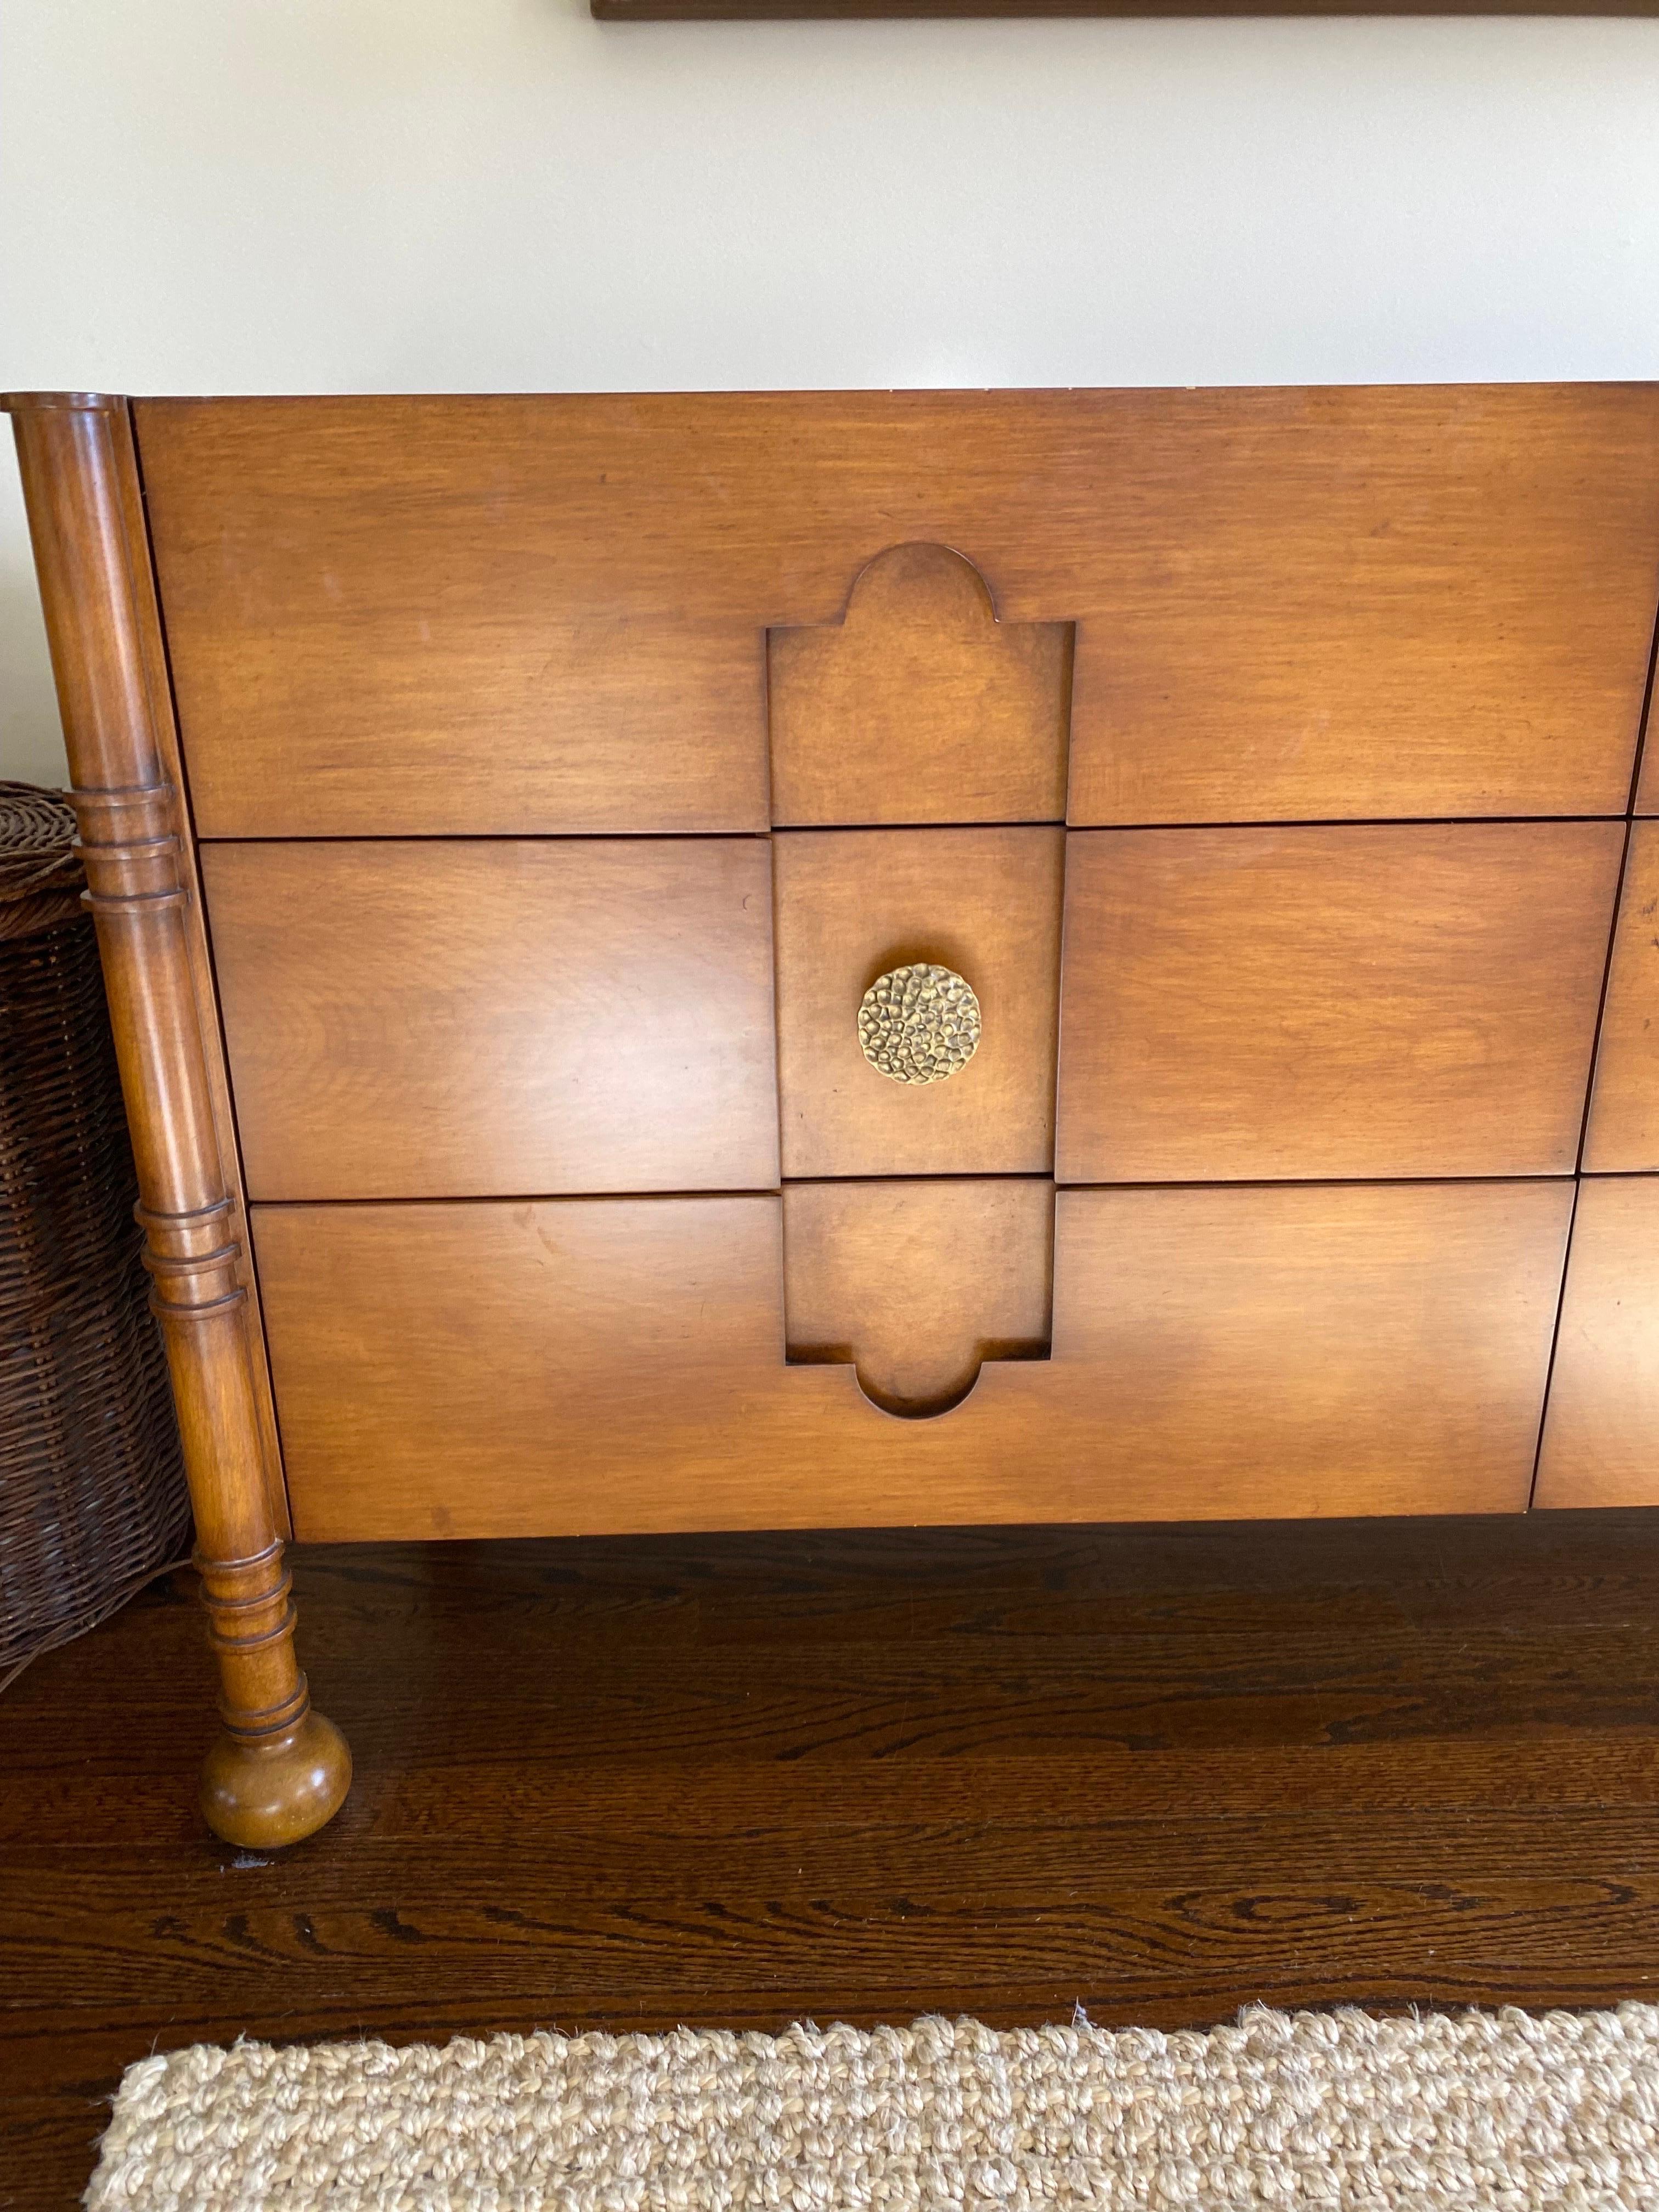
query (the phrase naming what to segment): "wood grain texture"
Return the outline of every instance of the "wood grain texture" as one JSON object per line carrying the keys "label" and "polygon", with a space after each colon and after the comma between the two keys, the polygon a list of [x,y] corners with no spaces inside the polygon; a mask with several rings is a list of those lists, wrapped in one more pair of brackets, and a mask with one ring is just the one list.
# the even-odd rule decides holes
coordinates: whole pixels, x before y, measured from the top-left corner
{"label": "wood grain texture", "polygon": [[[657,1495],[659,1526],[702,1517],[702,1484],[719,1486],[715,1522],[768,1457],[757,1428],[769,1389],[782,1374],[839,1382],[873,1421],[878,1418],[843,1370],[785,1370],[778,1200],[756,1196],[254,1209],[261,1280],[279,1288],[271,1349],[292,1488],[296,1467],[307,1502],[296,1522],[332,1539],[366,1536],[375,1520],[431,1536],[473,1535],[500,1511],[521,1532],[542,1525],[592,1531],[628,1525],[647,1492]],[[787,1498],[801,1515],[805,1471],[773,1463],[754,1496],[757,1524]]]}
{"label": "wood grain texture", "polygon": [[[9,394],[1,402],[12,414],[72,781],[88,793],[166,787],[153,826],[172,840],[172,861],[185,896],[175,920],[183,936],[216,1160],[214,1181],[230,1203],[224,1225],[235,1287],[243,1293],[242,1336],[252,1382],[261,1475],[274,1528],[287,1536],[288,1513],[253,1267],[248,1255],[244,1188],[203,915],[199,878],[127,404],[93,394]],[[120,510],[89,528],[82,471],[96,482],[93,508],[112,497]],[[125,573],[116,611],[110,609],[107,562],[113,557]],[[127,1092],[128,1118],[146,1111],[145,1102]]]}
{"label": "wood grain texture", "polygon": [[[1065,835],[1059,828],[782,832],[774,838],[778,1075],[782,1173],[792,1177],[1046,1173],[1053,1165],[1054,1062]],[[892,1081],[864,1059],[856,1021],[869,986],[885,971],[918,961],[938,963],[963,975],[979,998],[983,1028],[975,1057],[950,1078],[921,1086]]]}
{"label": "wood grain texture", "polygon": [[1061,821],[1065,816],[1072,635],[1069,623],[1000,623],[989,592],[972,564],[945,546],[924,543],[890,547],[859,572],[840,624],[770,630],[767,644],[773,823],[791,826]]}
{"label": "wood grain texture", "polygon": [[296,1528],[311,1540],[728,1528],[1519,1510],[1528,1503],[1571,1194],[1567,1182],[1455,1185],[1312,1186],[1061,1192],[1057,1200],[1052,1358],[987,1363],[964,1402],[930,1420],[897,1419],[869,1402],[848,1366],[785,1364],[779,1200],[763,1196],[255,1209],[255,1231]]}
{"label": "wood grain texture", "polygon": [[[1644,744],[1634,811],[1645,817],[1659,815],[1659,735],[1653,741]],[[1656,12],[1659,12],[1659,0],[1656,0]]]}
{"label": "wood grain texture", "polygon": [[792,1361],[854,1364],[864,1394],[893,1413],[937,1414],[959,1401],[973,1386],[984,1360],[1047,1356],[1051,1332],[1054,1188],[1045,1179],[966,1181],[944,1178],[788,1184],[782,1193],[786,1341]]}
{"label": "wood grain texture", "polygon": [[[337,1809],[350,1784],[350,1754],[336,1726],[314,1710],[294,1650],[295,1619],[270,1447],[269,1385],[258,1357],[234,1151],[224,1149],[223,1086],[185,805],[130,418],[125,402],[91,394],[11,395],[23,484],[73,784],[74,805],[131,1140],[153,1310],[161,1328],[193,1513],[209,1636],[218,1667],[222,1727],[204,1763],[196,1798],[217,1833],[240,1844],[283,1845],[315,1832]],[[64,1510],[96,1510],[96,1502],[72,1499]]]}
{"label": "wood grain texture", "polygon": [[1534,1502],[1543,1507],[1659,1504],[1659,1177],[1586,1178],[1579,1190]]}
{"label": "wood grain texture", "polygon": [[136,410],[198,825],[209,836],[760,829],[767,819],[763,635],[769,626],[835,623],[861,563],[895,542],[939,541],[975,562],[1006,623],[1076,621],[1070,818],[1080,823],[1622,812],[1626,803],[1659,584],[1659,393],[1653,386],[1588,385],[1267,390],[143,401]]}
{"label": "wood grain texture", "polygon": [[325,1838],[276,1857],[214,1846],[190,1817],[189,1780],[209,1725],[187,1576],[30,1669],[0,1703],[0,2205],[31,2212],[76,2201],[122,2066],[191,2042],[383,2035],[396,2042],[544,2027],[646,2030],[974,2014],[1003,2026],[1089,2016],[1103,2026],[1212,2027],[1248,2004],[1594,2006],[1650,1993],[1659,1966],[1659,1515],[1633,1512],[1420,1522],[853,1533],[295,1551],[308,1649],[358,1752],[354,1795]]}
{"label": "wood grain texture", "polygon": [[1056,1172],[1062,1182],[1569,1173],[1575,1168],[1624,832],[1613,823],[1352,826],[1073,834],[1068,847]]}
{"label": "wood grain texture", "polygon": [[1659,1170],[1659,822],[1638,821],[1632,826],[1596,1055],[1596,1068],[1585,1148],[1584,1167],[1596,1173]]}
{"label": "wood grain texture", "polygon": [[458,841],[204,846],[202,864],[250,1191],[276,1200],[771,1187],[778,1179],[769,850],[763,839]]}

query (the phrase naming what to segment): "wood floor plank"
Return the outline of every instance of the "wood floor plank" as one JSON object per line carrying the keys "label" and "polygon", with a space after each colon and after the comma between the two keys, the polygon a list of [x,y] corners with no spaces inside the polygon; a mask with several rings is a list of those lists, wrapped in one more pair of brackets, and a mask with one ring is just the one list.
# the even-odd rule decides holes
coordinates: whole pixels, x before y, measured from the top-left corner
{"label": "wood floor plank", "polygon": [[1087,2013],[1103,2024],[1209,2025],[1248,2003],[1601,2006],[1659,1986],[1659,1516],[1634,1512],[1364,1526],[926,1531],[301,1552],[295,1562],[305,1655],[320,1702],[353,1739],[358,1784],[334,1827],[283,1856],[234,1851],[205,1836],[192,1807],[194,1768],[212,1728],[207,1667],[188,1575],[162,1583],[93,1636],[36,1663],[0,1704],[0,2209],[71,2204],[121,2067],[151,2050],[237,2036],[427,2038],[538,2026],[659,2029],[680,2021],[775,2028],[799,2015],[870,2023],[940,2008],[1007,2024]]}
{"label": "wood floor plank", "polygon": [[[1452,1758],[1441,1738],[1328,1744],[1219,1744],[1172,1750],[1103,1748],[1089,1754],[1040,1753],[1021,1759],[1016,1774],[1006,1758],[972,1755],[934,1764],[927,1779],[926,1803],[939,1820],[978,1815],[1013,1781],[1058,1828],[1098,1819],[1103,1803],[1136,1819],[1162,1822],[1200,1805],[1210,1821],[1248,1818],[1273,1803],[1360,1817],[1403,1808],[1418,1816],[1522,1803],[1562,1812],[1608,1806],[1645,1806],[1659,1799],[1659,1718],[1648,1725],[1595,1734],[1567,1723],[1543,1726],[1518,1722],[1462,1737]],[[459,1757],[396,1773],[363,1772],[348,1817],[362,1820],[361,1839],[397,1847],[545,1855],[551,1799],[562,1828],[632,1820],[697,1850],[757,1833],[902,1823],[918,1802],[918,1778],[910,1765],[888,1759],[842,1765],[827,1791],[822,1771],[808,1762],[731,1762],[711,1773],[706,1760],[663,1760],[630,1770],[603,1759],[560,1760],[556,1777],[539,1759]],[[105,1820],[118,1818],[134,1832],[125,1854],[162,1865],[181,1850],[207,1855],[182,1769],[110,1779],[106,1795],[72,1769],[41,1775],[26,1799],[0,1799],[0,1844],[9,1868],[107,1860]]]}

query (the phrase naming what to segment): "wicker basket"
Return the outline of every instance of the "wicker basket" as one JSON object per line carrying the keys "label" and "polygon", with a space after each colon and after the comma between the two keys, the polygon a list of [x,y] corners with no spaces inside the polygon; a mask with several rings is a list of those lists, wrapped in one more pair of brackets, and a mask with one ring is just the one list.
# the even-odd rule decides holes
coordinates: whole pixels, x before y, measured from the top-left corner
{"label": "wicker basket", "polygon": [[132,1210],[137,1191],[93,925],[78,903],[82,883],[71,811],[56,793],[0,781],[0,1689],[33,1657],[92,1626],[187,1549],[190,1512],[159,1332],[150,1313]]}

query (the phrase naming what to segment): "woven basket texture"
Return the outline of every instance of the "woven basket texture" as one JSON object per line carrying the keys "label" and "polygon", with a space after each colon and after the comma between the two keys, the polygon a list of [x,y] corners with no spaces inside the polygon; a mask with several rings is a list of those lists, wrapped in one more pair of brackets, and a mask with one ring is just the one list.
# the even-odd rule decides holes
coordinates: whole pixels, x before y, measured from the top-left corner
{"label": "woven basket texture", "polygon": [[159,1331],[151,1314],[133,1208],[137,1189],[93,924],[78,902],[83,879],[73,843],[75,819],[58,793],[0,781],[0,1689],[31,1659],[92,1626],[186,1550],[190,1511]]}

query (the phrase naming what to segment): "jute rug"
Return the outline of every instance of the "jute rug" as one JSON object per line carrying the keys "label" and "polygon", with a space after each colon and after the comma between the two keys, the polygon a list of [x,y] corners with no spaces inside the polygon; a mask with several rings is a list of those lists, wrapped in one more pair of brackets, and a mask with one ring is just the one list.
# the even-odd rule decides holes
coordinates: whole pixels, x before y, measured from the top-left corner
{"label": "jute rug", "polygon": [[908,2029],[794,2028],[778,2037],[683,2030],[667,2036],[533,2035],[395,2050],[378,2042],[305,2048],[199,2047],[143,2061],[127,2071],[87,2202],[97,2212],[702,2212],[750,2206],[833,2212],[863,2207],[1072,2208],[1345,2208],[1345,2212],[1652,2212],[1659,2204],[1659,2008],[1632,2004],[1594,2015],[1503,2014],[1397,2019],[1257,2011],[1209,2034],[1101,2032],[1083,2025],[995,2033],[975,2022],[927,2019]]}

